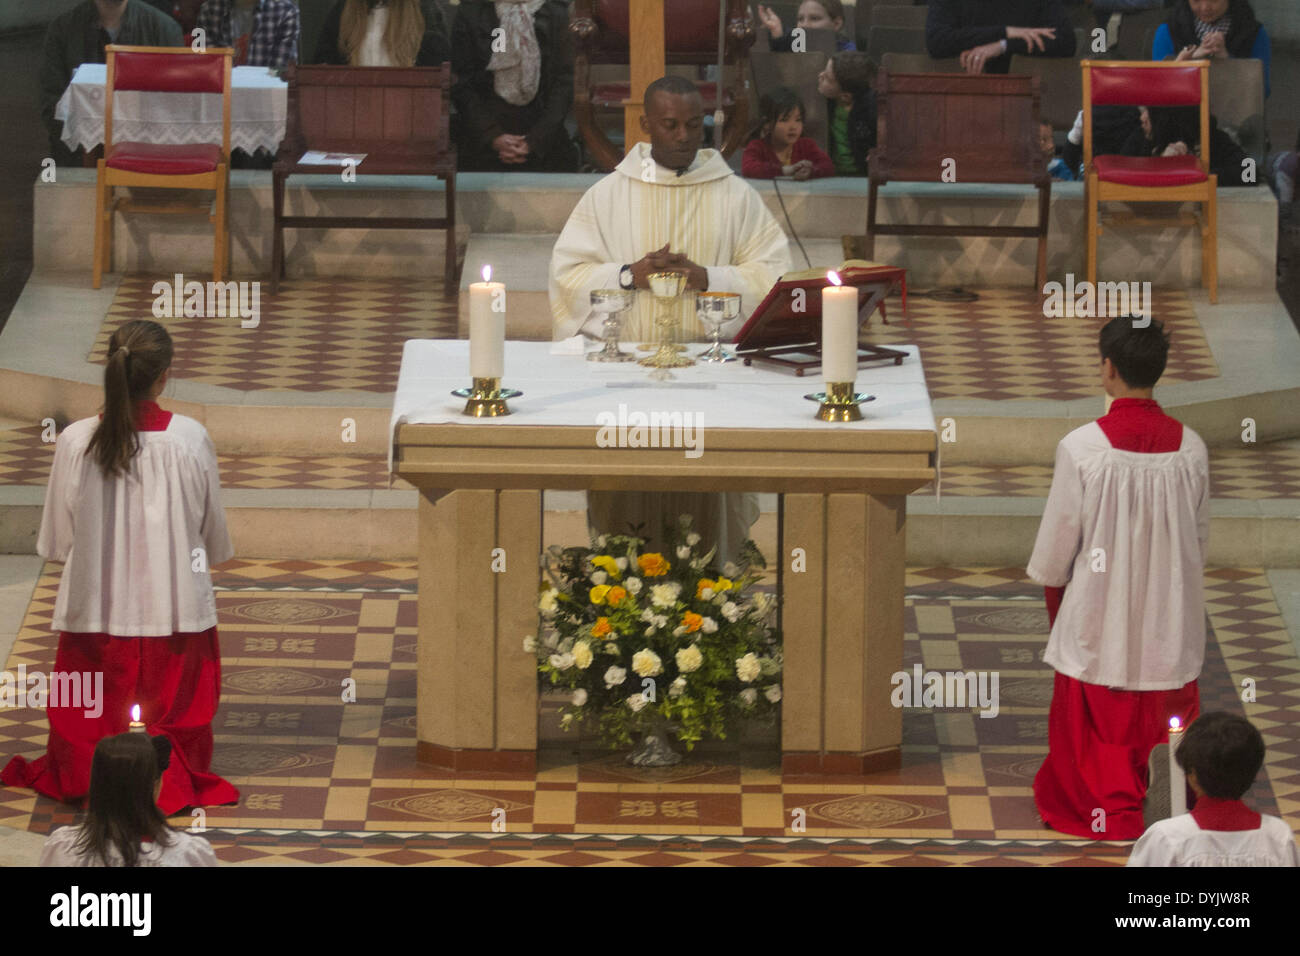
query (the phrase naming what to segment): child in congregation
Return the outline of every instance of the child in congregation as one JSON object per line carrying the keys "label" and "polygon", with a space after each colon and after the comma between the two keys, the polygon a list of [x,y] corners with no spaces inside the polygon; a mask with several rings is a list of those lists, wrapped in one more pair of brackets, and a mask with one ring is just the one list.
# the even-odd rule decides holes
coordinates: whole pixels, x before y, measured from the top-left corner
{"label": "child in congregation", "polygon": [[813,139],[803,136],[804,108],[797,94],[787,87],[778,87],[760,98],[761,124],[746,147],[742,159],[742,176],[755,179],[773,179],[779,176],[789,176],[799,181],[830,176],[835,172],[830,158]]}
{"label": "child in congregation", "polygon": [[829,152],[836,175],[859,176],[867,175],[867,155],[876,143],[876,107],[874,85],[877,66],[866,54],[852,51],[843,51],[832,56],[818,77],[818,92],[828,99],[828,138]]}
{"label": "child in congregation", "polygon": [[1151,826],[1135,844],[1127,866],[1203,866],[1300,866],[1300,853],[1294,835],[1285,820],[1251,810],[1241,799],[1253,782],[1263,763],[1265,748],[1261,734],[1246,718],[1222,710],[1203,714],[1189,725],[1175,757],[1197,799],[1191,812],[1160,821]]}
{"label": "child in congregation", "polygon": [[[856,50],[855,43],[844,32],[844,13],[842,0],[803,0],[797,11],[796,26],[805,30],[831,30],[835,33],[837,51]],[[765,5],[759,4],[757,8],[759,19],[770,35],[769,48],[775,52],[792,52],[794,44],[793,32],[787,33],[778,14]]]}
{"label": "child in congregation", "polygon": [[1064,159],[1056,155],[1055,145],[1051,123],[1041,122],[1039,128],[1039,144],[1047,164],[1049,175],[1055,180],[1074,181],[1079,178]]}

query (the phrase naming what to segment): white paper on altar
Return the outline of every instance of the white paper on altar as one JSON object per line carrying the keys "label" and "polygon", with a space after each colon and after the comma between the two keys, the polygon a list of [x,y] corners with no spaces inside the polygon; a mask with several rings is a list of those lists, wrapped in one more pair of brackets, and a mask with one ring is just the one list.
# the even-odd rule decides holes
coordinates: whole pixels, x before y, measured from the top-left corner
{"label": "white paper on altar", "polygon": [[620,404],[630,412],[693,413],[705,431],[705,452],[709,428],[900,430],[936,431],[935,421],[917,346],[890,346],[908,353],[901,366],[885,363],[857,371],[857,390],[875,395],[875,400],[861,406],[864,417],[860,422],[828,423],[815,420],[816,403],[802,397],[824,387],[819,376],[797,377],[790,373],[734,362],[672,370],[678,379],[665,385],[649,384],[649,370],[635,363],[592,363],[580,355],[552,355],[552,342],[507,342],[502,386],[523,391],[523,395],[509,402],[512,414],[502,418],[475,418],[463,415],[465,399],[452,397],[451,390],[470,386],[468,340],[411,340],[406,341],[390,425],[388,461],[390,475],[398,425],[405,424],[471,424],[484,427],[532,425],[597,427],[599,413],[618,415]]}
{"label": "white paper on altar", "polygon": [[[114,141],[138,141],[171,145],[221,144],[222,101],[218,94],[119,91],[114,94]],[[287,84],[263,67],[239,66],[232,69],[231,146],[251,153],[260,148],[275,152],[285,134],[287,107]],[[85,63],[78,66],[68,87],[56,105],[55,118],[64,123],[62,139],[71,148],[91,149],[103,143],[106,64]]]}

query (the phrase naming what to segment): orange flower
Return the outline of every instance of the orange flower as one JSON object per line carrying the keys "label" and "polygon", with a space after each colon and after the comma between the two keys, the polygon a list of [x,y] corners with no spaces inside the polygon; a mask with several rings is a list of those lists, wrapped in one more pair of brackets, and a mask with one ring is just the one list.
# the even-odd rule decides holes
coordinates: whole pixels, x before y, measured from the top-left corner
{"label": "orange flower", "polygon": [[701,628],[703,620],[702,616],[696,613],[687,611],[683,616],[683,623],[687,633],[695,633]]}
{"label": "orange flower", "polygon": [[670,568],[670,563],[659,553],[648,553],[638,556],[638,564],[644,576],[649,577],[656,577],[665,575]]}
{"label": "orange flower", "polygon": [[615,585],[611,587],[606,596],[606,603],[612,607],[623,601],[627,596],[627,592],[623,587]]}
{"label": "orange flower", "polygon": [[592,631],[593,636],[598,637],[603,637],[611,633],[612,628],[607,617],[599,617],[593,626]]}
{"label": "orange flower", "polygon": [[710,579],[701,578],[697,584],[696,599],[702,598],[702,592],[706,589],[717,591],[717,587],[716,582]]}

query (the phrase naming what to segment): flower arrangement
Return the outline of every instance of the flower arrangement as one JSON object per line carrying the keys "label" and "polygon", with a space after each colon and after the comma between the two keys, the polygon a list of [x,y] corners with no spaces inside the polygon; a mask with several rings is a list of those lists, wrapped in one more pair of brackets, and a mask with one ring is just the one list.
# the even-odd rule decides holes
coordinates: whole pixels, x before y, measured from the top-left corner
{"label": "flower arrangement", "polygon": [[752,543],[747,541],[740,568],[728,564],[720,573],[709,565],[716,552],[699,553],[700,536],[690,529],[690,518],[682,516],[671,555],[642,551],[645,539],[619,535],[600,536],[590,548],[550,548],[540,600],[541,638],[526,636],[523,649],[537,655],[540,682],[572,690],[570,702],[562,711],[561,724],[567,730],[576,722],[597,719],[601,737],[612,747],[629,746],[635,733],[669,726],[689,750],[704,737],[725,738],[728,722],[737,717],[772,717],[781,698],[782,655],[778,635],[770,625],[777,603],[775,597],[754,587],[764,560]]}

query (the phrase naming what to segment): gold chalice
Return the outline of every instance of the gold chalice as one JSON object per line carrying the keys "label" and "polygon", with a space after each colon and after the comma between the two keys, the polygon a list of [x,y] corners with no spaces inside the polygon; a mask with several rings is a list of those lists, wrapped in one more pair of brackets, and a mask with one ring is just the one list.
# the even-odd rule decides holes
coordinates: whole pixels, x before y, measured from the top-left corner
{"label": "gold chalice", "polygon": [[640,360],[640,364],[656,369],[651,377],[659,381],[670,380],[675,377],[666,370],[672,368],[688,367],[695,364],[694,360],[680,353],[671,338],[676,318],[673,307],[685,288],[686,278],[684,273],[676,271],[654,272],[648,276],[651,291],[656,301],[656,314],[654,322],[658,333],[658,349],[649,356]]}

